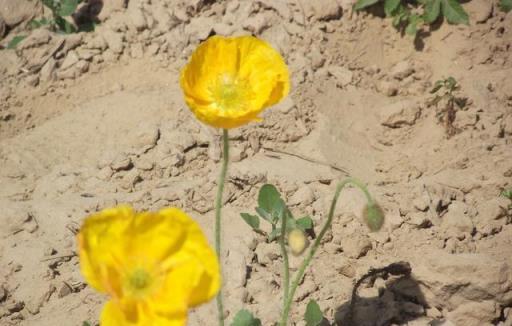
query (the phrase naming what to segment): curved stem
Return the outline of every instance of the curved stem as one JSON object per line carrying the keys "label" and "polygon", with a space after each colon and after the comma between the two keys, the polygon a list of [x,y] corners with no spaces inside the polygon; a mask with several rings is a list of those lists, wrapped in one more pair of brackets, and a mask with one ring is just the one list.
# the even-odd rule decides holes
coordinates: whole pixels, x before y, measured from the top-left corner
{"label": "curved stem", "polygon": [[[221,218],[222,198],[227,170],[229,159],[229,149],[228,130],[224,128],[223,133],[223,143],[222,164],[220,174],[218,180],[218,186],[215,203],[215,246],[217,255],[219,262],[219,267],[222,276],[221,231]],[[218,320],[219,326],[224,326],[224,314],[223,301],[222,286],[218,293],[216,298],[218,314]]]}
{"label": "curved stem", "polygon": [[285,305],[288,299],[290,282],[289,279],[289,266],[288,255],[285,244],[286,230],[286,222],[287,216],[286,211],[282,213],[281,222],[281,232],[280,243],[281,251],[283,258],[283,276],[282,281],[284,290],[283,293],[283,306]]}
{"label": "curved stem", "polygon": [[373,199],[364,184],[356,179],[352,178],[348,178],[343,181],[339,182],[336,188],[334,196],[329,211],[327,220],[304,260],[301,265],[294,278],[290,288],[287,300],[283,308],[281,322],[280,326],[287,326],[288,318],[294,295],[299,283],[303,277],[306,269],[312,260],[320,244],[322,239],[331,225],[336,205],[342,189],[348,184],[352,184],[361,190],[364,194],[369,204],[374,203]]}

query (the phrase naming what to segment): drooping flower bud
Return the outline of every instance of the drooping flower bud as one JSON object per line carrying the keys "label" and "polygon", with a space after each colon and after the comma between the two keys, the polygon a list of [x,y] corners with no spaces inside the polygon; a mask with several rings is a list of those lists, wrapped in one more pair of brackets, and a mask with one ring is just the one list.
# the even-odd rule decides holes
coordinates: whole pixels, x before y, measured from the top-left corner
{"label": "drooping flower bud", "polygon": [[371,232],[376,232],[380,230],[384,222],[384,213],[381,207],[376,203],[372,202],[367,204],[363,210],[363,218],[365,222],[369,228]]}
{"label": "drooping flower bud", "polygon": [[306,236],[302,230],[298,229],[292,229],[288,234],[288,244],[293,255],[298,256],[302,254],[307,247],[309,243],[309,242]]}

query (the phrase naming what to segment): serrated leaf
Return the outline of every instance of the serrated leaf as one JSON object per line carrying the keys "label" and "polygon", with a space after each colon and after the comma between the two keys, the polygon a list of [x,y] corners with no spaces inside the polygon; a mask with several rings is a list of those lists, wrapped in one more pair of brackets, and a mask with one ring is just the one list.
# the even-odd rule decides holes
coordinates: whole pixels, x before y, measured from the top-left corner
{"label": "serrated leaf", "polygon": [[356,4],[354,6],[354,10],[361,10],[374,4],[380,1],[378,0],[358,0]]}
{"label": "serrated leaf", "polygon": [[315,300],[310,300],[308,304],[306,309],[305,316],[306,326],[317,326],[321,323],[323,319],[323,315],[321,310],[318,304]]}
{"label": "serrated leaf", "polygon": [[236,314],[231,325],[232,326],[261,326],[261,322],[260,319],[254,317],[251,312],[248,311],[244,309],[242,309]]}
{"label": "serrated leaf", "polygon": [[57,13],[60,16],[69,16],[73,14],[77,8],[78,4],[78,1],[76,0],[62,0],[60,8]]}
{"label": "serrated leaf", "polygon": [[296,220],[296,225],[303,231],[305,231],[313,228],[313,222],[311,218],[312,217],[306,216]]}
{"label": "serrated leaf", "polygon": [[384,5],[384,9],[387,16],[393,16],[393,15],[397,10],[400,4],[400,1],[402,0],[385,0]]}
{"label": "serrated leaf", "polygon": [[6,47],[8,49],[15,49],[20,42],[24,40],[27,36],[23,35],[20,35],[13,37],[9,42]]}
{"label": "serrated leaf", "polygon": [[508,12],[512,10],[512,0],[500,0],[500,1],[499,5],[501,10],[508,13]]}
{"label": "serrated leaf", "polygon": [[258,216],[253,215],[246,213],[241,213],[240,215],[245,222],[254,229],[258,230],[260,225],[260,221]]}
{"label": "serrated leaf", "polygon": [[431,24],[437,20],[440,14],[441,10],[441,0],[431,0],[426,3],[426,4],[424,8],[424,13],[423,17],[426,23]]}
{"label": "serrated leaf", "polygon": [[469,25],[469,19],[468,15],[458,1],[459,0],[442,0],[442,12],[448,23],[453,24],[458,24],[462,23],[468,25]]}
{"label": "serrated leaf", "polygon": [[281,197],[278,191],[275,186],[268,184],[262,186],[259,192],[258,199],[258,203],[259,207],[265,211],[270,214],[274,211],[279,204],[280,206]]}

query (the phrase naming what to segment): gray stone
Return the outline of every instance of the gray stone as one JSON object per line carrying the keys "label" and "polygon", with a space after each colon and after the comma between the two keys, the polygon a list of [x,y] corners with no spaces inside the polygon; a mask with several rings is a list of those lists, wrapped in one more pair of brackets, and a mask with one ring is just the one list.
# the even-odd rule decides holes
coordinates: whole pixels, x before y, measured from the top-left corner
{"label": "gray stone", "polygon": [[259,35],[266,28],[270,26],[269,21],[266,14],[262,13],[254,16],[250,17],[244,21],[242,26],[249,31],[254,34]]}
{"label": "gray stone", "polygon": [[354,234],[351,236],[346,236],[341,239],[341,246],[346,256],[357,259],[366,255],[368,251],[372,249],[372,245],[370,240],[366,235],[358,234]]}
{"label": "gray stone", "polygon": [[60,69],[65,70],[71,67],[77,63],[79,62],[79,58],[76,52],[74,51],[70,51],[62,63],[60,67]]}
{"label": "gray stone", "polygon": [[302,186],[288,199],[288,204],[292,206],[298,205],[302,205],[307,206],[312,204],[316,199],[316,197],[314,191],[308,186]]}
{"label": "gray stone", "polygon": [[305,12],[307,18],[313,17],[317,20],[329,20],[341,18],[342,10],[337,0],[317,0],[313,1],[307,0],[300,0]]}
{"label": "gray stone", "polygon": [[480,202],[477,204],[477,208],[478,214],[475,218],[475,222],[477,230],[484,235],[494,234],[500,231],[503,226],[507,224],[508,205],[510,204],[510,200],[506,198],[502,197],[497,197],[490,200]]}
{"label": "gray stone", "polygon": [[0,16],[0,40],[2,39],[5,34],[6,29],[6,25],[4,20],[2,16]]}
{"label": "gray stone", "polygon": [[55,73],[57,66],[57,62],[52,56],[46,63],[42,68],[40,72],[40,81],[43,82],[47,82],[52,80],[55,79]]}
{"label": "gray stone", "polygon": [[42,12],[42,5],[40,1],[20,0],[0,0],[0,17],[3,17],[4,21],[7,26],[12,27],[21,23],[29,20],[35,17]]}
{"label": "gray stone", "polygon": [[140,32],[148,27],[146,19],[143,11],[139,8],[135,8],[130,7],[128,11],[128,14],[132,23],[136,30]]}
{"label": "gray stone", "polygon": [[450,205],[447,212],[442,218],[440,227],[442,231],[448,237],[459,237],[465,234],[470,234],[473,232],[474,226],[473,222],[470,217],[466,214],[468,210],[467,205],[459,201],[453,201]]}
{"label": "gray stone", "polygon": [[415,101],[411,100],[402,100],[397,102],[389,104],[381,108],[379,112],[380,120],[381,124],[387,127],[394,128],[399,128],[405,125],[413,125],[417,119],[421,114],[421,108],[419,104]]}
{"label": "gray stone", "polygon": [[353,72],[348,69],[344,67],[336,66],[328,66],[327,69],[328,73],[334,77],[336,81],[336,85],[340,87],[345,87],[351,83],[353,78]]}
{"label": "gray stone", "polygon": [[398,85],[396,82],[392,81],[382,81],[377,84],[377,90],[382,93],[389,97],[397,95],[398,91]]}
{"label": "gray stone", "polygon": [[34,30],[27,38],[20,42],[18,49],[24,50],[40,46],[49,43],[52,37],[51,33],[47,30],[42,28]]}
{"label": "gray stone", "polygon": [[118,54],[122,53],[124,48],[123,41],[123,35],[109,30],[106,30],[103,34],[105,40],[108,46],[112,51],[113,53]]}
{"label": "gray stone", "polygon": [[463,305],[491,300],[503,305],[510,303],[512,299],[511,287],[512,289],[512,271],[508,263],[484,254],[450,254],[440,250],[431,250],[418,257],[417,261],[412,263],[414,277],[418,282],[426,301],[431,306],[441,306],[452,311]]}
{"label": "gray stone", "polygon": [[400,80],[401,80],[411,75],[414,71],[414,69],[411,64],[407,61],[402,61],[398,63],[391,69],[390,74],[393,78]]}
{"label": "gray stone", "polygon": [[144,54],[144,52],[143,45],[140,43],[132,43],[130,49],[130,54],[132,58],[142,58]]}

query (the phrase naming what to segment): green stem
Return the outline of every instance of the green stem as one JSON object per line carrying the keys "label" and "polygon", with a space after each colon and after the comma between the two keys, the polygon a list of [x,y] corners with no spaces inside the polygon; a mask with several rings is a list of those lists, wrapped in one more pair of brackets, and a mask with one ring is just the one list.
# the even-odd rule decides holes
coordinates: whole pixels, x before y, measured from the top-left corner
{"label": "green stem", "polygon": [[288,255],[285,244],[286,232],[286,225],[287,213],[286,211],[282,213],[281,222],[281,234],[280,241],[281,251],[283,258],[283,276],[282,281],[284,290],[283,293],[283,306],[285,305],[288,299],[290,282],[289,277],[289,264]]}
{"label": "green stem", "polygon": [[348,178],[338,183],[329,211],[327,220],[302,263],[293,280],[287,299],[283,308],[282,316],[280,326],[287,326],[288,319],[294,295],[299,283],[303,277],[306,269],[312,260],[320,244],[322,239],[331,225],[336,205],[342,189],[348,184],[352,184],[361,190],[364,194],[369,204],[374,203],[373,199],[364,184],[356,179],[352,178]]}
{"label": "green stem", "polygon": [[[215,246],[217,255],[219,262],[219,266],[222,276],[221,231],[221,210],[223,202],[222,198],[227,171],[229,159],[229,147],[228,130],[224,128],[223,133],[223,143],[222,164],[220,174],[218,180],[218,186],[216,198],[215,203]],[[222,286],[216,297],[218,314],[218,320],[219,326],[224,326],[224,314],[223,301]]]}

